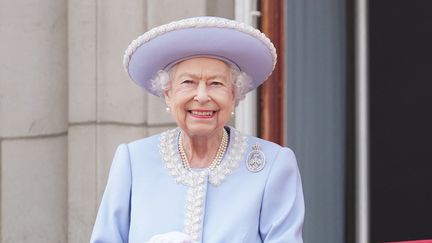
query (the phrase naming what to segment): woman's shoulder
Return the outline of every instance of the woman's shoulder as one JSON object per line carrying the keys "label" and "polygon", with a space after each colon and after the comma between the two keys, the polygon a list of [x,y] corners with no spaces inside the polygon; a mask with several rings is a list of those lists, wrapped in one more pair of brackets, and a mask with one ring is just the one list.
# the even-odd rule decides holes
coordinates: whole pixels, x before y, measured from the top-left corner
{"label": "woman's shoulder", "polygon": [[135,167],[139,165],[142,166],[157,166],[161,164],[160,161],[161,157],[159,156],[161,155],[160,151],[161,143],[163,136],[167,131],[160,133],[156,134],[143,138],[132,141],[126,144],[125,147],[127,147],[128,152],[131,163],[135,165]]}
{"label": "woman's shoulder", "polygon": [[161,142],[161,137],[168,134],[173,134],[177,132],[178,128],[173,128],[175,129],[169,129],[165,131],[159,133],[143,138],[132,141],[127,144],[129,148],[140,147],[140,148],[144,147],[153,146],[159,146],[160,140]]}
{"label": "woman's shoulder", "polygon": [[278,150],[283,148],[282,146],[278,144],[271,141],[266,140],[261,138],[249,135],[246,135],[248,139],[248,143],[251,144],[255,144],[257,143],[261,145],[263,149]]}
{"label": "woman's shoulder", "polygon": [[142,138],[132,141],[127,144],[129,148],[134,147],[139,147],[153,145],[158,143],[160,139],[161,133],[159,133],[148,137]]}
{"label": "woman's shoulder", "polygon": [[172,142],[173,136],[175,137],[176,134],[178,134],[178,128],[173,128],[175,129],[170,129],[157,134],[152,135],[147,137],[135,140],[128,143],[127,142],[127,146],[131,154],[137,153],[139,154],[143,154],[143,153],[147,154],[150,152],[154,154],[158,154],[160,153],[155,153],[155,151],[159,151],[161,144],[168,141],[168,142]]}
{"label": "woman's shoulder", "polygon": [[259,149],[261,149],[264,153],[269,154],[277,154],[281,152],[281,151],[285,151],[289,153],[293,153],[293,152],[289,147],[285,147],[271,141],[266,140],[264,139],[249,135],[243,135],[247,138],[248,144],[248,146],[252,148],[257,145],[259,145]]}

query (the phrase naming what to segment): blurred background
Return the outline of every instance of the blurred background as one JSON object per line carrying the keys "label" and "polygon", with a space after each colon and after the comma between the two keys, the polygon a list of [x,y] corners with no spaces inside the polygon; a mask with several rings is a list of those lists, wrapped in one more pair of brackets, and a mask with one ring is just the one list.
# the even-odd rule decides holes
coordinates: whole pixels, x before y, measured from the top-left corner
{"label": "blurred background", "polygon": [[175,126],[161,100],[145,93],[129,79],[122,66],[123,52],[133,39],[153,27],[186,17],[209,15],[235,19],[258,27],[271,38],[278,50],[278,64],[272,77],[256,92],[249,95],[238,107],[232,124],[244,132],[262,137],[292,148],[296,153],[303,180],[306,208],[304,242],[338,243],[347,242],[363,243],[432,238],[432,158],[431,154],[432,94],[432,0],[202,0],[86,0],[0,0],[0,242],[88,242],[116,145],[157,133]]}

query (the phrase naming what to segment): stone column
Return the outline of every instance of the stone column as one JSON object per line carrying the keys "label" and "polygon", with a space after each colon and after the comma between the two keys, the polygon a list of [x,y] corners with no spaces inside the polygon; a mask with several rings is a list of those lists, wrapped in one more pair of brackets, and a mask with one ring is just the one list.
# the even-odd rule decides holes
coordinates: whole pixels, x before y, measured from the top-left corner
{"label": "stone column", "polygon": [[1,197],[0,230],[0,242],[65,242],[67,229],[67,138],[67,78],[66,0],[0,1],[0,151]]}
{"label": "stone column", "polygon": [[140,0],[126,1],[105,0],[101,1],[95,0],[91,1],[69,0],[68,24],[69,56],[69,125],[68,151],[69,175],[68,191],[69,195],[68,242],[88,242],[96,215],[98,206],[105,187],[112,157],[117,145],[121,143],[125,143],[146,136],[146,94],[130,81],[122,66],[123,53],[130,41],[144,31],[146,23],[145,16],[146,3]]}

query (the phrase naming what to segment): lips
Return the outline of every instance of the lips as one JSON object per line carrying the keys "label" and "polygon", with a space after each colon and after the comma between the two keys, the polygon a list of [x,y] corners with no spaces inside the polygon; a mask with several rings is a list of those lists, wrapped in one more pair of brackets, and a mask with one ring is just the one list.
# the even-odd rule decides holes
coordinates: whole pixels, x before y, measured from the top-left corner
{"label": "lips", "polygon": [[189,112],[192,116],[200,118],[210,118],[214,115],[215,111],[209,110],[189,110]]}

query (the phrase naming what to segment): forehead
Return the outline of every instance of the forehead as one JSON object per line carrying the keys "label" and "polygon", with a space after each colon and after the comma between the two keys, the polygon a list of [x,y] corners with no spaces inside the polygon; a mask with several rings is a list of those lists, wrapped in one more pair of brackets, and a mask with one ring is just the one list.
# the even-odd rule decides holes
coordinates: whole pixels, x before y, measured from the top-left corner
{"label": "forehead", "polygon": [[178,77],[182,75],[190,75],[202,77],[203,76],[218,76],[229,77],[230,73],[230,69],[229,65],[222,61],[214,58],[200,57],[192,58],[181,62],[176,65],[174,71],[174,77]]}

